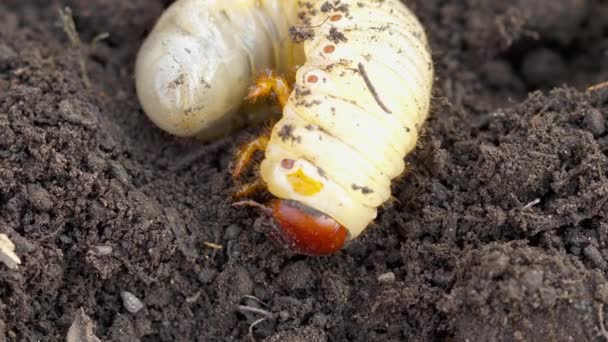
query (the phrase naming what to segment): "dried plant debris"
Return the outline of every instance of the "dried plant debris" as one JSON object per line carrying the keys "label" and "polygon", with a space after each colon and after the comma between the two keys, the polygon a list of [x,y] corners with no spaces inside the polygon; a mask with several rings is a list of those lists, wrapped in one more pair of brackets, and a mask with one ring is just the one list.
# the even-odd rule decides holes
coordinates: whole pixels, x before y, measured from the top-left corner
{"label": "dried plant debris", "polygon": [[66,342],[101,342],[101,340],[94,335],[93,330],[94,325],[91,319],[85,312],[83,308],[80,308],[77,313],[75,318],[67,333]]}
{"label": "dried plant debris", "polygon": [[0,261],[8,267],[12,269],[16,269],[21,262],[20,258],[15,254],[15,246],[6,234],[0,234]]}

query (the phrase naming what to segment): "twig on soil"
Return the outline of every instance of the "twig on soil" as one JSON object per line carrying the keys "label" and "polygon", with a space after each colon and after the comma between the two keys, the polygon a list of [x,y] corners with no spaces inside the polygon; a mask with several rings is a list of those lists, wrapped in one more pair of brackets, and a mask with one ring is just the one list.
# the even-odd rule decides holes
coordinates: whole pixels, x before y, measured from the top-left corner
{"label": "twig on soil", "polygon": [[537,198],[532,201],[526,204],[521,210],[525,210],[530,208],[537,204],[541,202],[540,198]]}
{"label": "twig on soil", "polygon": [[86,87],[90,89],[91,85],[87,72],[86,65],[86,59],[89,50],[93,48],[97,43],[109,37],[109,33],[105,32],[98,34],[92,41],[89,47],[86,47],[82,42],[77,31],[73,17],[72,12],[70,7],[66,7],[58,10],[62,25],[64,31],[68,37],[73,48],[75,48],[78,52],[78,60],[83,81]]}
{"label": "twig on soil", "polygon": [[596,84],[587,88],[586,91],[587,92],[589,93],[592,92],[608,87],[608,81],[605,81],[598,84]]}
{"label": "twig on soil", "polygon": [[244,298],[251,299],[264,306],[266,307],[269,306],[262,301],[256,297],[252,295],[245,295],[241,298]]}
{"label": "twig on soil", "polygon": [[[254,321],[249,327],[248,331],[248,335],[251,341],[254,342],[256,341],[253,335],[253,328],[257,325],[269,319],[274,319],[274,315],[270,312],[266,310],[254,307],[247,306],[243,305],[237,305],[237,309],[241,311],[257,313],[265,316]],[[245,298],[253,300],[267,307],[267,304],[266,304],[256,297],[251,295],[245,295],[241,298]]]}
{"label": "twig on soil", "polygon": [[253,335],[253,328],[257,325],[267,320],[268,319],[267,317],[263,317],[253,322],[249,327],[248,332],[248,336],[249,336],[251,341],[253,342],[257,342],[256,341]]}
{"label": "twig on soil", "polygon": [[242,305],[237,305],[237,309],[240,311],[249,312],[260,314],[265,316],[270,319],[274,319],[274,315],[270,312],[266,310],[258,308]]}
{"label": "twig on soil", "polygon": [[223,249],[223,246],[212,242],[207,241],[203,241],[203,244],[208,247],[214,249],[220,250]]}
{"label": "twig on soil", "polygon": [[86,60],[83,55],[82,48],[82,43],[76,29],[71,10],[69,7],[65,7],[65,9],[59,9],[59,15],[62,23],[63,29],[70,41],[72,45],[72,47],[78,49],[78,58],[82,76],[84,84],[88,89],[91,86],[86,69]]}

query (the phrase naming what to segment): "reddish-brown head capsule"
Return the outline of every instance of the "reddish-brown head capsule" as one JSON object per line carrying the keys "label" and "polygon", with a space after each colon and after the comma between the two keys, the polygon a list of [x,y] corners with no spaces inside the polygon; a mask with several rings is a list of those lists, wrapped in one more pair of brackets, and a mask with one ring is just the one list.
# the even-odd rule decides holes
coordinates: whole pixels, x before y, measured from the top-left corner
{"label": "reddish-brown head capsule", "polygon": [[342,248],[349,232],[344,227],[328,216],[304,205],[293,201],[283,200],[275,200],[271,205],[272,215],[279,226],[273,237],[288,248],[298,252],[310,255],[326,255],[334,253]]}

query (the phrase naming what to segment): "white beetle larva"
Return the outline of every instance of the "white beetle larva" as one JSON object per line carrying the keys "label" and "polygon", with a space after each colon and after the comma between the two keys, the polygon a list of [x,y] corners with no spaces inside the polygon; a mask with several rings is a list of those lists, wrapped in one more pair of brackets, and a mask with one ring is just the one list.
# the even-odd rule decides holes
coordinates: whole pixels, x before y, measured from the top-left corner
{"label": "white beetle larva", "polygon": [[[347,240],[356,238],[376,217],[378,207],[389,199],[391,181],[405,170],[404,157],[414,149],[420,128],[429,112],[433,74],[432,61],[424,30],[415,16],[398,0],[311,0],[225,1],[221,10],[219,2],[207,0],[179,0],[163,17],[142,48],[137,68],[138,91],[145,110],[159,126],[177,135],[189,135],[219,120],[228,120],[227,112],[233,110],[246,90],[250,74],[268,65],[282,72],[295,63],[301,65],[297,70],[294,87],[283,109],[283,115],[264,142],[265,158],[260,167],[262,179],[270,193],[278,198],[266,211],[273,216],[280,229],[280,238],[296,251],[314,255],[329,254],[341,248]],[[308,29],[309,33],[303,43],[295,44],[286,39],[289,25]],[[189,24],[176,28],[179,16]],[[183,37],[185,32],[198,34],[197,39]],[[230,14],[222,24],[222,10]],[[228,69],[225,59],[232,58]],[[191,13],[177,13],[188,8]]]}

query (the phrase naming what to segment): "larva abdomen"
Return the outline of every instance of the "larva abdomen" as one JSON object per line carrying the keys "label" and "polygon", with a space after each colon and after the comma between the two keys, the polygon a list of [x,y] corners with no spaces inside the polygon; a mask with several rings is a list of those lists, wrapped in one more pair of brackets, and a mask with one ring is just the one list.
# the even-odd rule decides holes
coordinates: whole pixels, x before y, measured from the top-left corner
{"label": "larva abdomen", "polygon": [[[318,10],[304,20],[309,26],[325,22],[314,29],[315,37],[303,43],[306,62],[297,72],[295,88],[284,110],[283,117],[274,127],[264,161],[261,166],[262,176],[272,193],[278,197],[297,201],[327,214],[348,229],[351,238],[355,238],[375,218],[377,209],[390,195],[390,181],[404,171],[403,159],[415,146],[420,128],[428,114],[433,73],[430,53],[422,27],[412,13],[397,0],[386,1],[343,1],[339,2],[313,1],[313,7]],[[301,192],[301,178],[295,184],[289,176],[301,171],[311,183],[320,184],[314,194]],[[304,166],[281,167],[280,162],[286,159],[313,165],[323,172],[306,173]],[[281,132],[290,131],[287,139]]]}

